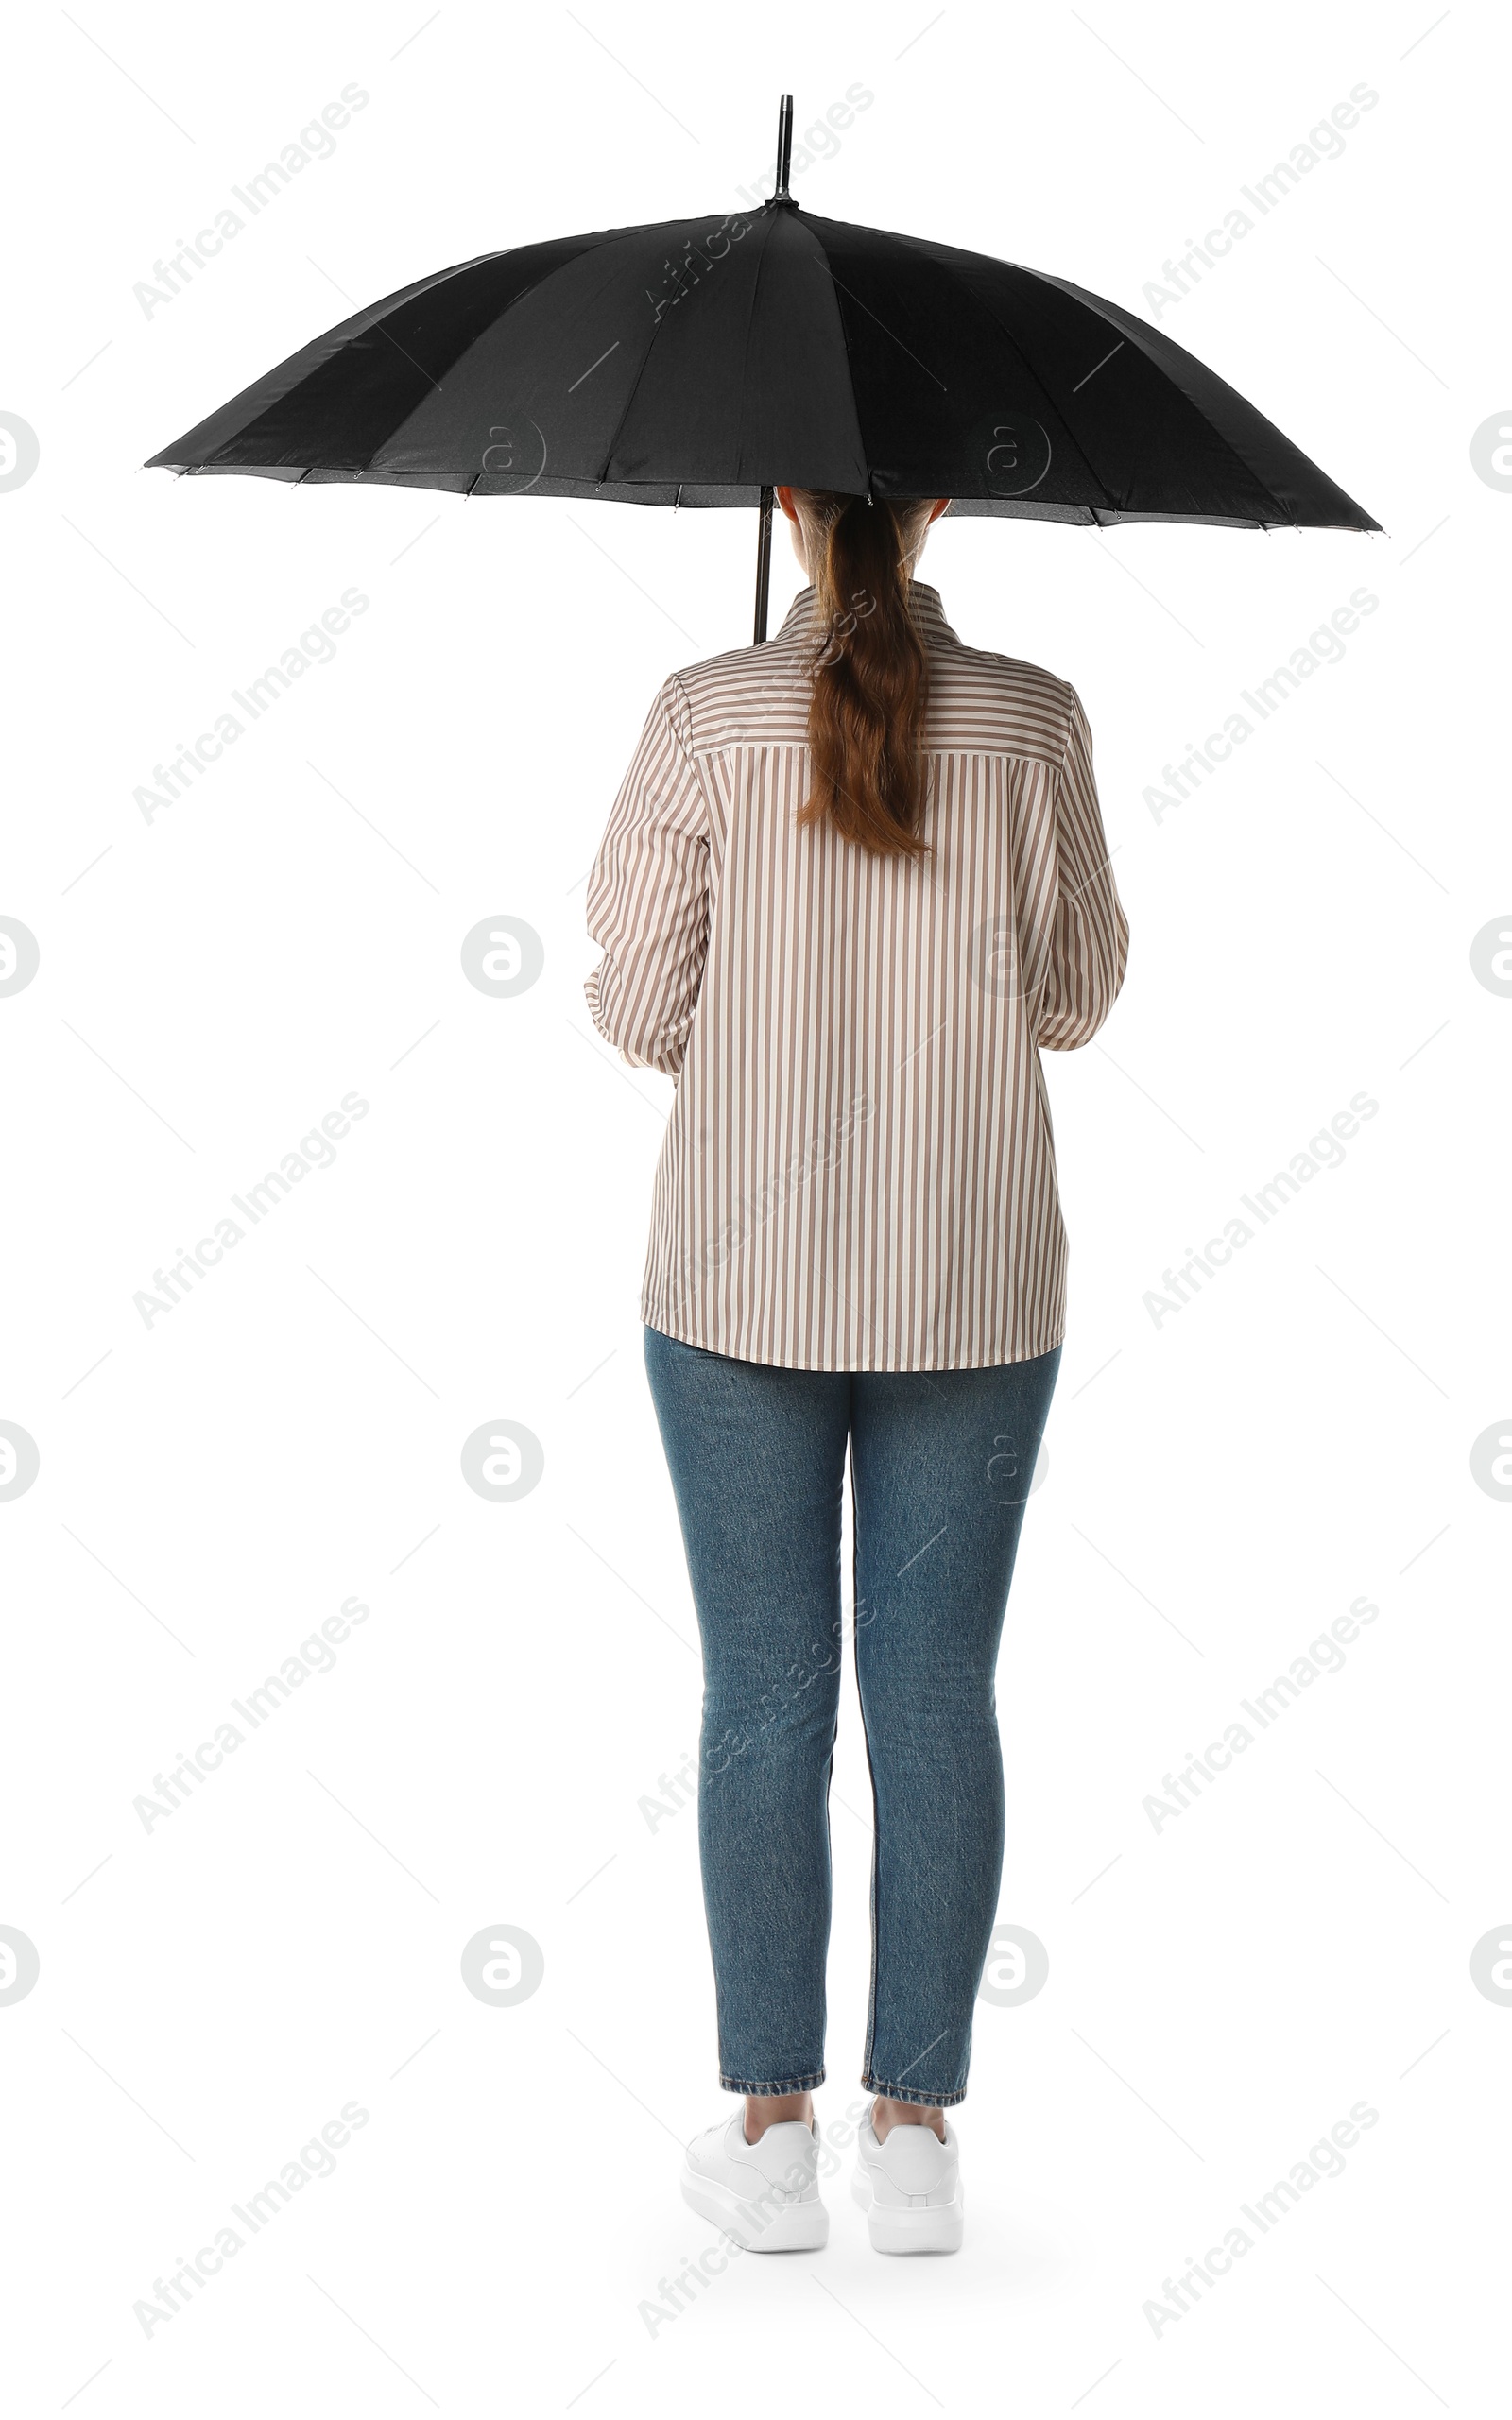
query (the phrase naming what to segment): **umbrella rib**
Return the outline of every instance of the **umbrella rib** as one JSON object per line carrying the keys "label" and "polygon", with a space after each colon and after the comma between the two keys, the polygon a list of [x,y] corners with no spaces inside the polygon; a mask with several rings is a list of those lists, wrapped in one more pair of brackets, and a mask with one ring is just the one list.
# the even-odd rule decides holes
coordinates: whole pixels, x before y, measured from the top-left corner
{"label": "umbrella rib", "polygon": [[[1119,501],[1092,464],[1065,414],[1017,338],[993,307],[962,284],[957,272],[948,264],[935,260],[931,264],[988,317],[1015,352],[1027,373],[1052,404],[1090,472],[1104,494],[1109,510],[1119,510]],[[922,240],[904,235],[895,238],[930,260],[931,255]],[[1024,273],[1037,277],[1040,273],[1032,270]]]}
{"label": "umbrella rib", "polygon": [[[320,335],[219,408],[184,436],[192,437],[240,405],[250,417],[239,418],[217,442],[216,452],[232,438],[245,438],[276,404],[288,406],[329,363],[343,356],[357,338],[379,327],[384,311],[401,308],[401,300],[413,300],[441,285],[446,280],[491,256],[483,255],[448,266],[363,308]],[[253,399],[301,358],[312,353],[317,356],[286,388],[253,404]],[[247,466],[228,466],[212,459],[185,464],[162,463],[179,475]],[[320,350],[340,333],[340,341],[329,354]]]}
{"label": "umbrella rib", "polygon": [[[667,320],[673,304],[668,306],[667,312],[655,320],[651,336],[639,364],[631,386],[603,457],[598,485],[607,484],[610,467],[625,425],[638,395],[639,387],[648,367],[655,343]],[[693,222],[671,222],[678,226]]]}
{"label": "umbrella rib", "polygon": [[[855,432],[856,447],[865,479],[864,492],[869,502],[872,492],[872,472],[861,425],[855,387],[853,358],[844,315],[833,298],[833,290],[838,283],[829,266],[828,255],[823,237],[817,232],[818,223],[811,220],[808,228],[813,236],[817,263],[830,275],[835,323],[843,350],[851,417]],[[800,224],[807,215],[800,211],[796,215]]]}
{"label": "umbrella rib", "polygon": [[[383,317],[370,320],[367,326],[356,331],[349,343],[365,335],[381,335],[429,382],[433,391],[440,386],[440,380],[435,377],[393,335]],[[495,254],[484,254],[455,266],[426,284],[421,291],[425,297],[444,285],[449,280],[499,256]],[[421,300],[421,294],[412,294],[406,299],[412,302]],[[395,314],[404,307],[402,302],[391,306]]]}
{"label": "umbrella rib", "polygon": [[[1240,467],[1247,477],[1275,508],[1279,525],[1302,527],[1283,506],[1280,500],[1241,452],[1236,444],[1216,426],[1203,406],[1177,385],[1177,389],[1215,439]],[[1133,324],[1121,328],[1123,335],[1150,366],[1174,385],[1177,384],[1156,356],[1148,352],[1142,340],[1142,335],[1157,333],[1130,315],[1125,315]],[[1029,271],[1080,302],[1085,300],[1085,290],[1075,288],[1067,281],[1055,277],[1049,273]],[[1266,419],[1242,396],[1239,401],[1259,419]],[[1277,428],[1276,433],[1293,453],[1300,451]],[[1110,309],[1118,306],[1104,305],[1100,298],[1091,298],[1098,306],[1098,317],[1105,308]],[[1212,378],[1219,375],[1199,362],[1195,365]],[[1271,525],[1259,521],[1245,524],[1264,529]],[[1111,327],[1120,323],[1110,320],[1106,323]],[[1203,516],[1195,515],[1190,518],[1201,520]],[[1266,423],[1274,429],[1275,423]],[[1229,389],[1236,395],[1239,390]],[[1219,380],[1226,386],[1228,382]],[[1196,356],[1188,356],[1194,361]]]}
{"label": "umbrella rib", "polygon": [[850,288],[836,278],[826,258],[821,257],[819,264],[838,289],[848,295],[924,372],[944,392],[948,393],[949,389],[885,323]]}
{"label": "umbrella rib", "polygon": [[737,437],[735,459],[737,465],[744,467],[744,429],[746,399],[749,391],[747,373],[758,301],[766,251],[771,240],[771,230],[777,224],[775,214],[766,218],[762,230],[763,238],[757,256],[757,265],[745,335],[741,371],[741,422]]}
{"label": "umbrella rib", "polygon": [[428,381],[431,391],[440,390],[442,381],[433,374],[411,353],[400,342],[384,322],[378,321],[369,333],[380,335],[387,341]]}
{"label": "umbrella rib", "polygon": [[[385,316],[374,316],[363,326],[356,328],[340,349],[344,354],[362,337],[376,335],[381,335],[429,382],[428,393],[421,401],[429,401],[429,395],[439,389],[441,383],[402,345],[387,325]],[[458,264],[421,283],[420,287],[406,296],[404,301],[391,304],[391,310],[396,314],[409,302],[419,301],[445,285],[448,281],[500,256],[487,253]],[[389,442],[396,432],[392,430],[371,449],[366,463],[356,471],[359,477],[363,471],[370,470],[378,453]],[[402,427],[421,406],[417,404],[404,414],[404,420],[397,424]],[[307,376],[312,378],[324,365],[318,364]]]}
{"label": "umbrella rib", "polygon": [[[1202,406],[1178,386],[1177,390],[1197,415],[1205,427],[1241,468],[1246,475],[1271,503],[1275,508],[1281,525],[1299,526],[1291,515],[1286,512],[1280,500],[1231,440],[1215,425]],[[990,304],[981,302],[974,295],[971,300],[979,301],[979,305],[1012,346],[1038,385],[1043,387],[1044,383],[1010,331],[1004,323]],[[1085,306],[1090,307],[1083,290],[1073,287],[1065,281],[1056,278],[1048,273],[1022,268],[1021,265],[1004,263],[1003,266],[1019,267],[1020,273],[1034,277],[1066,294]],[[1136,321],[1131,329],[1125,326],[1121,332],[1125,341],[1132,343],[1136,351],[1164,378],[1170,376],[1156,357],[1148,352],[1141,342],[1137,332],[1140,324]],[[1088,457],[1070,422],[1065,420],[1066,425],[1090,472],[1109,500],[1108,510],[1121,513],[1122,508]],[[893,239],[923,253],[925,258],[933,258],[924,239],[900,234]],[[942,269],[945,275],[959,283],[958,275],[947,263],[935,261],[934,266]],[[1263,522],[1255,521],[1244,524],[1247,526],[1268,527]],[[1178,517],[1201,521],[1207,516],[1197,515]],[[1119,324],[1114,321],[1107,321],[1109,326]],[[1091,508],[1094,520],[1096,508]],[[1099,298],[1091,298],[1091,301],[1097,302]],[[1101,316],[1101,304],[1096,316]],[[1066,416],[1059,414],[1064,421]],[[1057,403],[1057,414],[1060,407]],[[1290,445],[1291,440],[1283,440]],[[1208,373],[1216,376],[1215,372]]]}
{"label": "umbrella rib", "polygon": [[[382,335],[428,382],[427,392],[404,413],[403,419],[373,446],[363,469],[370,470],[378,454],[394,441],[400,432],[435,393],[442,390],[442,379],[434,375],[403,346],[380,319],[373,323],[370,329],[362,333]],[[448,368],[447,376],[456,369],[480,338],[475,336],[455,357]],[[523,297],[515,296],[499,318],[507,317],[508,313]],[[453,274],[459,274],[462,268],[477,266],[475,262],[461,265]],[[483,262],[499,256],[498,255],[484,255],[477,258]],[[498,324],[496,319],[490,325]],[[438,283],[445,282],[438,279]]]}
{"label": "umbrella rib", "polygon": [[[514,294],[502,311],[495,313],[487,324],[461,350],[448,366],[446,375],[451,378],[458,371],[469,356],[520,304],[593,250],[602,249],[596,246],[585,246],[583,250],[555,264]],[[373,448],[364,468],[369,470],[378,454],[396,441],[417,413],[429,403],[432,394],[441,388],[441,380],[434,377],[392,336],[380,320],[356,334],[381,333],[431,382],[427,393],[414,403]],[[422,292],[429,294],[445,282],[445,278],[507,257],[507,253],[493,252],[476,256],[428,283]]]}

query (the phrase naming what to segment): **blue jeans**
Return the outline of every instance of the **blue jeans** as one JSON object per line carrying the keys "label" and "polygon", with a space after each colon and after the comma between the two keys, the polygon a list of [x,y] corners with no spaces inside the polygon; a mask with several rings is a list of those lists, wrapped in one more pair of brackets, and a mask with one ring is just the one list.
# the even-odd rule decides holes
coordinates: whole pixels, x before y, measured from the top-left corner
{"label": "blue jeans", "polygon": [[854,1649],[874,1804],[871,1980],[863,2084],[876,2093],[928,2107],[965,2098],[974,2002],[994,1923],[1004,1848],[1004,1788],[993,1676],[1020,1530],[1061,1353],[971,1371],[818,1373],[736,1360],[644,1330],[644,1362],[675,1492],[702,1640],[704,1690],[698,1794],[700,1858],[717,2001],[721,2085],[750,2096],[800,2092],[823,2082],[831,1875],[828,1803],[842,1665],[841,1502],[848,1444],[854,1506]]}

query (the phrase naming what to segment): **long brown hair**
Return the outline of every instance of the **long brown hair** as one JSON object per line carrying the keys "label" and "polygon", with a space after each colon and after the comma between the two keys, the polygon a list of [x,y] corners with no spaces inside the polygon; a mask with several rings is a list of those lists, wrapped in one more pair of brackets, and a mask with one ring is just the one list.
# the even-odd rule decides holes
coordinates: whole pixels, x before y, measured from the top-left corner
{"label": "long brown hair", "polygon": [[931,845],[919,834],[926,787],[921,745],[927,698],[928,655],[908,604],[912,564],[932,511],[932,499],[893,503],[827,491],[794,489],[793,502],[804,537],[818,608],[809,725],[814,786],[798,820],[808,825],[826,818],[846,838],[875,853],[921,856]]}

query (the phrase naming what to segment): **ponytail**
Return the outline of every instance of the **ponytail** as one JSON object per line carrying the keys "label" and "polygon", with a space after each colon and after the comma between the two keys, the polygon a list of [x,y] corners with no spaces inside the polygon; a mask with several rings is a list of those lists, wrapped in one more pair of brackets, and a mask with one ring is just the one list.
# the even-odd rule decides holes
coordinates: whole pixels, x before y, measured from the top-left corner
{"label": "ponytail", "polygon": [[929,658],[910,608],[911,566],[931,510],[930,499],[900,504],[822,491],[799,490],[794,499],[807,544],[818,608],[808,733],[813,769],[812,792],[798,818],[801,826],[827,820],[843,837],[874,853],[922,856],[931,846],[919,833],[925,790],[922,745]]}

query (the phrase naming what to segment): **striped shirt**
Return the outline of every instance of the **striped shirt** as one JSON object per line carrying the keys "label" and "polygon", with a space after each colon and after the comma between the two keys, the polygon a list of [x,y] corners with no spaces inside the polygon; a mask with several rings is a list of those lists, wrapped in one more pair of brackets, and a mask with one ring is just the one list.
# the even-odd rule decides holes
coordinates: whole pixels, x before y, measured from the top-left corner
{"label": "striped shirt", "polygon": [[818,607],[813,587],[799,594],[776,638],[670,676],[656,697],[589,878],[587,928],[605,953],[584,987],[594,1027],[631,1064],[671,1073],[677,1087],[656,1176],[640,1315],[646,1324],[688,1344],[745,1360],[812,1370],[923,1370],[984,1366],[1042,1354],[1063,1339],[1067,1249],[1057,1182],[1051,1119],[1039,1052],[1083,1046],[1106,1020],[1125,975],[1128,929],[1108,863],[1084,708],[1072,686],[1037,666],[964,646],[946,621],[936,591],[916,581],[910,598],[929,653],[923,860],[869,854],[821,822],[798,827],[812,780],[806,730]]}

